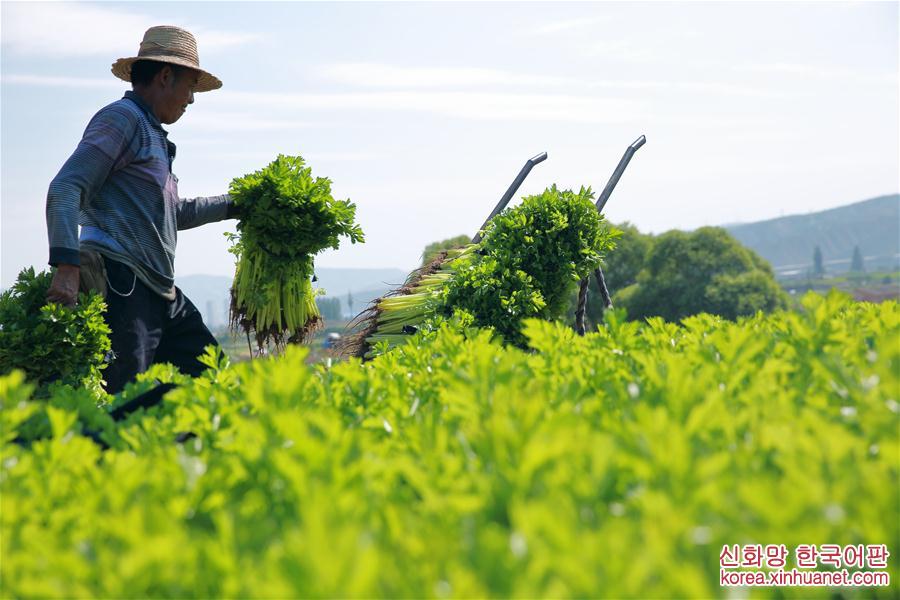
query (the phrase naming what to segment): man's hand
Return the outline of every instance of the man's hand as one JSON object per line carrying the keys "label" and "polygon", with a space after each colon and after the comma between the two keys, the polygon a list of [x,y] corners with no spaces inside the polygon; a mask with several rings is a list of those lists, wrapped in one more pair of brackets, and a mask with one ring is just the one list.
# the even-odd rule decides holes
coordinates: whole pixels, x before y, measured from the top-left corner
{"label": "man's hand", "polygon": [[79,288],[80,272],[80,268],[76,265],[60,264],[57,269],[54,275],[46,297],[48,302],[55,302],[70,306],[74,306],[76,302]]}

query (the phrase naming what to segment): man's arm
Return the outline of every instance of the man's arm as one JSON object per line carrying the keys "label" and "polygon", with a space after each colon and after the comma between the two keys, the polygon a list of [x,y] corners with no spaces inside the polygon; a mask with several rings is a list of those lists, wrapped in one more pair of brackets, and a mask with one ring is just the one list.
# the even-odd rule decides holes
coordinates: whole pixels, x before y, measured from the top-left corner
{"label": "man's arm", "polygon": [[235,208],[228,194],[224,195],[186,199],[180,199],[177,206],[177,229],[183,230],[192,228],[209,223],[236,217]]}
{"label": "man's arm", "polygon": [[46,216],[50,251],[49,264],[58,267],[47,295],[47,300],[73,305],[77,297],[79,278],[79,255],[78,232],[79,210],[86,204],[102,185],[112,170],[123,165],[127,159],[129,145],[136,131],[137,123],[133,115],[126,110],[113,105],[101,110],[90,122],[79,145],[50,184],[46,204]]}

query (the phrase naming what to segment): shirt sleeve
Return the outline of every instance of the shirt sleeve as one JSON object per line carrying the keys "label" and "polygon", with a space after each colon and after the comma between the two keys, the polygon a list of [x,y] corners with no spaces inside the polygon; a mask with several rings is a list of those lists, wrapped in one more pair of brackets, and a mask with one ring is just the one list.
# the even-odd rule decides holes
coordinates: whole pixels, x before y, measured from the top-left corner
{"label": "shirt sleeve", "polygon": [[209,223],[221,221],[228,218],[232,218],[233,207],[229,194],[215,196],[180,199],[177,206],[177,230],[189,229]]}
{"label": "shirt sleeve", "polygon": [[46,214],[49,245],[49,264],[53,266],[60,264],[79,265],[78,223],[80,209],[88,204],[112,171],[127,164],[130,154],[130,143],[137,130],[137,119],[129,110],[111,104],[96,114],[89,123],[79,144],[49,186],[46,203]]}

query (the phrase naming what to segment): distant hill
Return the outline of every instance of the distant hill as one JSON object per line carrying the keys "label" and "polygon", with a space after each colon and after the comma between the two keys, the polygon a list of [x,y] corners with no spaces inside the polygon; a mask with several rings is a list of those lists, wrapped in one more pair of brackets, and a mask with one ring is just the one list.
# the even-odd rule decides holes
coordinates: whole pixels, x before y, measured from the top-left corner
{"label": "distant hill", "polygon": [[900,193],[875,198],[828,210],[802,215],[789,216],[747,224],[728,225],[724,226],[734,237],[769,261],[780,276],[799,275],[811,267],[815,246],[819,246],[823,254],[826,270],[833,272],[848,271],[854,247],[858,245],[865,259],[867,270],[892,270],[900,264]]}
{"label": "distant hill", "polygon": [[[326,289],[327,297],[338,297],[341,301],[342,311],[349,314],[347,303],[347,295],[349,291],[353,298],[353,313],[358,313],[372,300],[382,295],[405,280],[407,273],[399,269],[366,269],[316,268],[317,281],[314,286]],[[229,304],[229,290],[232,283],[232,277],[205,275],[189,275],[177,277],[176,284],[195,305],[200,311],[209,327],[216,328],[226,324]]]}

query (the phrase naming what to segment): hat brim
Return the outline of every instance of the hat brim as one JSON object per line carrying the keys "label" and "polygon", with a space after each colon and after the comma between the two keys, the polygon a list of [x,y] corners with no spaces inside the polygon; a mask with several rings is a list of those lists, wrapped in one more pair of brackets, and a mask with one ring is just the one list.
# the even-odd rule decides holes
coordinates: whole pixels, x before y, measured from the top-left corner
{"label": "hat brim", "polygon": [[199,74],[198,82],[194,92],[202,92],[211,91],[222,87],[222,82],[215,76],[199,68],[189,60],[179,58],[170,56],[144,56],[140,57],[119,58],[112,66],[111,72],[117,77],[127,82],[131,82],[131,70],[133,63],[139,60],[149,60],[177,65],[190,68],[198,72]]}

